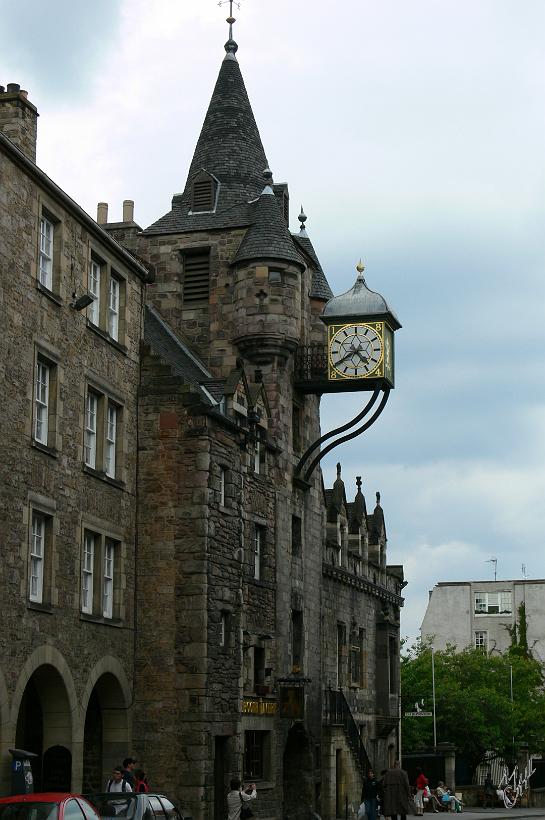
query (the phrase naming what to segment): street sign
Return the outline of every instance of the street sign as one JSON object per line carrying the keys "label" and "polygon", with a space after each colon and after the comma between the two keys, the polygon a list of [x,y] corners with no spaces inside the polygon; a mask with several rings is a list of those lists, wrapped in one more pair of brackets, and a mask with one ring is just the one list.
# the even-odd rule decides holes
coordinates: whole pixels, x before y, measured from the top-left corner
{"label": "street sign", "polygon": [[412,712],[405,712],[404,714],[405,716],[418,717],[430,717],[434,714],[433,713],[429,711],[416,711]]}

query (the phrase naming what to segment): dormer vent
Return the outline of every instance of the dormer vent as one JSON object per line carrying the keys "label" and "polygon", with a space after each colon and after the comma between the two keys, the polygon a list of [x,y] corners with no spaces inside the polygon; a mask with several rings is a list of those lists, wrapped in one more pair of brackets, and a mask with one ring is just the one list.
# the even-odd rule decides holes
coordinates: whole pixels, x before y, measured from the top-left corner
{"label": "dormer vent", "polygon": [[191,209],[191,213],[207,212],[211,212],[215,210],[217,187],[217,182],[213,176],[203,170],[196,177],[193,182],[192,188]]}

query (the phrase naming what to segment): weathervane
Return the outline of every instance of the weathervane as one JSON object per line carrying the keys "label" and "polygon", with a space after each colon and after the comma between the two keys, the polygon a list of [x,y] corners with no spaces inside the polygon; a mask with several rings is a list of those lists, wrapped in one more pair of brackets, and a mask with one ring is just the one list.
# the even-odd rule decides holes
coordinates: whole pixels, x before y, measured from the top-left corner
{"label": "weathervane", "polygon": [[235,20],[233,16],[233,4],[240,10],[240,2],[237,2],[237,0],[220,0],[218,3],[219,8],[228,3],[230,7],[229,16],[226,20],[229,25],[229,39],[232,40],[232,27]]}

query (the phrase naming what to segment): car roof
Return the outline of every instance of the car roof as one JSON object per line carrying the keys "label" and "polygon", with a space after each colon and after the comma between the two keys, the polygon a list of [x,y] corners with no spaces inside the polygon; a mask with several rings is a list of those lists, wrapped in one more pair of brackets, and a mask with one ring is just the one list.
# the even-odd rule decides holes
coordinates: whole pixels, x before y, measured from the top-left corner
{"label": "car roof", "polygon": [[9,803],[32,802],[59,802],[66,799],[76,797],[83,797],[79,794],[62,792],[43,792],[39,793],[35,793],[15,795],[0,798],[0,804]]}

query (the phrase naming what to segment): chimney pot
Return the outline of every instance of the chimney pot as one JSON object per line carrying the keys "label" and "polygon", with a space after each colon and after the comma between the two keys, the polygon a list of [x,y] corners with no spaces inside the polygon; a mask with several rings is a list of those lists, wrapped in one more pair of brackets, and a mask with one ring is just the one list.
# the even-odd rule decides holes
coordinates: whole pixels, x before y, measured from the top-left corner
{"label": "chimney pot", "polygon": [[19,91],[21,97],[25,99],[28,99],[28,91],[21,89],[20,92]]}
{"label": "chimney pot", "polygon": [[123,222],[134,222],[134,200],[123,200]]}
{"label": "chimney pot", "polygon": [[20,85],[16,83],[8,83],[7,88],[7,92],[10,93],[18,93],[20,90]]}
{"label": "chimney pot", "polygon": [[0,93],[4,93],[5,91],[5,87],[0,85]]}
{"label": "chimney pot", "polygon": [[104,202],[99,202],[97,206],[97,222],[99,225],[103,225],[107,224],[108,220],[108,203]]}

